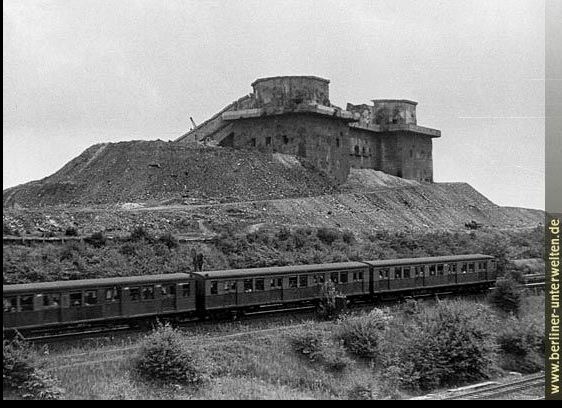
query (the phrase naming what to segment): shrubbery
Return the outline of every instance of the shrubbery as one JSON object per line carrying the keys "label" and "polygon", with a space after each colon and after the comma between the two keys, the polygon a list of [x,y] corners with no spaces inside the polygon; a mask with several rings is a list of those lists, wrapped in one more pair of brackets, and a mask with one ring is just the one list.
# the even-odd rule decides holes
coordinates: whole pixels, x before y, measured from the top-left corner
{"label": "shrubbery", "polygon": [[144,379],[148,381],[155,381],[167,384],[181,384],[191,386],[198,386],[208,381],[211,370],[210,364],[206,362],[202,356],[189,349],[181,333],[168,325],[160,326],[144,339],[134,361],[135,371]]}
{"label": "shrubbery", "polygon": [[96,248],[100,248],[105,246],[107,242],[107,239],[103,232],[99,231],[92,234],[84,239],[84,240],[87,244],[91,245]]}
{"label": "shrubbery", "polygon": [[310,362],[321,364],[330,370],[336,372],[340,372],[346,369],[352,364],[352,360],[347,357],[345,350],[340,342],[331,340],[321,331],[317,330],[310,326],[303,329],[297,333],[291,336],[290,341],[293,350],[299,354],[307,358]]}
{"label": "shrubbery", "polygon": [[337,329],[336,336],[342,343],[349,352],[359,357],[373,359],[378,357],[382,340],[392,318],[385,312],[379,309],[375,309],[369,313],[358,316],[347,316],[339,320]]}
{"label": "shrubbery", "polygon": [[440,387],[457,385],[488,378],[493,367],[496,347],[490,328],[494,326],[490,321],[492,314],[479,305],[474,305],[464,302],[443,302],[430,311],[425,312],[409,327],[405,329],[406,337],[402,340],[390,340],[385,351],[385,364],[387,373],[395,383],[406,389],[426,391]]}
{"label": "shrubbery", "polygon": [[511,317],[506,324],[506,328],[498,336],[497,341],[501,350],[504,354],[504,362],[507,366],[505,368],[510,370],[514,370],[526,373],[531,373],[539,371],[544,368],[545,336],[544,324],[532,320],[528,318],[519,319]]}
{"label": "shrubbery", "polygon": [[67,227],[65,231],[65,236],[72,237],[76,237],[80,234],[79,233],[77,229],[78,228],[72,227]]}
{"label": "shrubbery", "polygon": [[3,337],[3,388],[14,390],[24,399],[57,400],[63,396],[63,390],[58,387],[56,381],[50,376],[38,367],[34,353],[25,342],[16,337],[15,339],[9,340]]}
{"label": "shrubbery", "polygon": [[496,283],[495,288],[490,294],[488,300],[493,306],[504,313],[518,315],[520,311],[522,303],[522,292],[517,281],[510,279],[499,279]]}

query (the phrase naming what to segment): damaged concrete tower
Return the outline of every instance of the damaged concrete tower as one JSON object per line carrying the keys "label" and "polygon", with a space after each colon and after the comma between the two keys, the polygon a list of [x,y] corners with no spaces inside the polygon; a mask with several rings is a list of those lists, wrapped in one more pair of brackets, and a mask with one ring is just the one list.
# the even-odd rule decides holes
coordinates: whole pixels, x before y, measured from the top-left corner
{"label": "damaged concrete tower", "polygon": [[329,80],[312,76],[281,76],[257,79],[252,85],[253,93],[234,102],[208,120],[177,139],[177,143],[202,143],[242,149],[254,149],[266,152],[276,152],[304,157],[319,170],[341,183],[347,179],[350,167],[375,169],[397,176],[420,181],[432,182],[432,138],[441,136],[437,130],[416,126],[416,102],[401,100],[375,100],[373,106],[348,104],[347,111],[331,104],[329,97]]}

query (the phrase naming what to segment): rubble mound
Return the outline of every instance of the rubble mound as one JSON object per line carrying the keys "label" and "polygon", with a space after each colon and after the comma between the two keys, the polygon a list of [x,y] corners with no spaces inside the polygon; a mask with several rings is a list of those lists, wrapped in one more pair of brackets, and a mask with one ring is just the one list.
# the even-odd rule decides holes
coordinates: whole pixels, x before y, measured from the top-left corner
{"label": "rubble mound", "polygon": [[132,205],[129,203],[168,204],[251,201],[255,200],[289,198],[330,194],[338,191],[336,184],[330,179],[310,166],[296,158],[287,159],[253,151],[245,151],[216,147],[203,147],[183,146],[172,142],[154,141],[132,141],[128,142],[98,144],[89,148],[54,174],[46,178],[11,188],[3,191],[3,208],[23,208],[63,205],[81,206],[107,204]]}

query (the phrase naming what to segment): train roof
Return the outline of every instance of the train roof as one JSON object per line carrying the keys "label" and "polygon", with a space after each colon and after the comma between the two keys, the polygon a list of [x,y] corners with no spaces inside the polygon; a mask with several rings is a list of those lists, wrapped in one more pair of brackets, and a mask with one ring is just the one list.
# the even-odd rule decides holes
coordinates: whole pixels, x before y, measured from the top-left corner
{"label": "train roof", "polygon": [[344,262],[342,263],[320,264],[299,265],[256,268],[240,269],[227,270],[209,271],[198,272],[193,274],[205,279],[214,278],[218,279],[239,277],[244,276],[275,275],[284,275],[296,273],[301,273],[312,272],[322,270],[334,270],[351,269],[364,268],[367,266],[362,262]]}
{"label": "train roof", "polygon": [[377,267],[401,265],[415,264],[436,263],[458,262],[467,261],[479,260],[484,259],[491,259],[495,258],[492,256],[481,254],[471,254],[469,255],[456,255],[446,256],[430,257],[410,258],[383,260],[366,261],[366,263],[372,266]]}
{"label": "train roof", "polygon": [[32,292],[80,289],[98,287],[107,287],[129,285],[140,284],[157,284],[171,281],[184,280],[190,278],[190,274],[180,273],[172,274],[148,275],[141,276],[105,278],[95,279],[75,280],[34,283],[7,285],[3,285],[3,294],[14,294],[26,292]]}

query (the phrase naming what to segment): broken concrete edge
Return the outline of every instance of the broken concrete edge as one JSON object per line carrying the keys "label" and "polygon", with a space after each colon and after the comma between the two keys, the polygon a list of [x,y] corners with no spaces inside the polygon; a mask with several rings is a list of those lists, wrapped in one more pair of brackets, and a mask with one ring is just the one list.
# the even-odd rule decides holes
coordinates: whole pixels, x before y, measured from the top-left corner
{"label": "broken concrete edge", "polygon": [[390,132],[404,131],[427,135],[433,138],[441,137],[441,131],[436,129],[421,126],[412,124],[400,124],[378,125],[373,125],[365,126],[358,123],[350,123],[350,127],[373,132],[377,133]]}
{"label": "broken concrete edge", "polygon": [[269,109],[259,108],[225,112],[221,115],[223,120],[227,121],[265,116],[270,116],[294,113],[308,113],[317,114],[325,116],[335,117],[339,119],[350,121],[355,121],[354,115],[350,112],[335,108],[321,105],[303,105],[293,108],[287,108]]}

